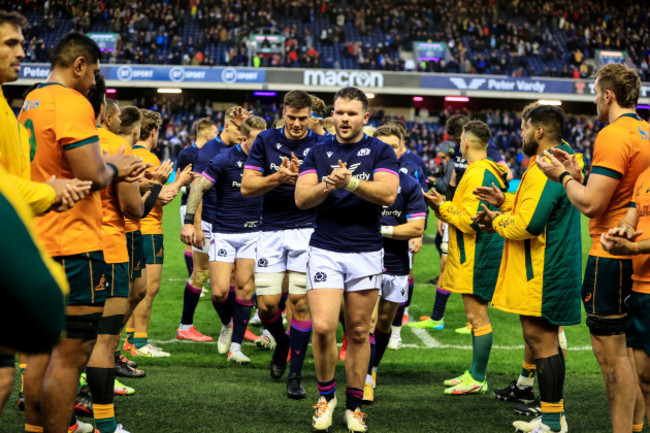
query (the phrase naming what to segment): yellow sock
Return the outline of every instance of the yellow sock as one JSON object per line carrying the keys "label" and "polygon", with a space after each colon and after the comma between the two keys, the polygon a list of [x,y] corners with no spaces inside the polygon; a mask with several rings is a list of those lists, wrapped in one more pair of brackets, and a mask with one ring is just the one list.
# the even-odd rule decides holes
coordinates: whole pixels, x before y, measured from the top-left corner
{"label": "yellow sock", "polygon": [[44,429],[42,426],[38,426],[32,425],[26,423],[25,426],[25,432],[36,433],[43,433]]}

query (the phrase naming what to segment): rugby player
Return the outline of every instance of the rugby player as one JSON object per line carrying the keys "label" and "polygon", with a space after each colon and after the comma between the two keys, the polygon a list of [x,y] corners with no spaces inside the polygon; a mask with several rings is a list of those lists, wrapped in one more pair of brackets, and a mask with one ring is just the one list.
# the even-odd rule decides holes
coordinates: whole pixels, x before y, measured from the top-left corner
{"label": "rugby player", "polygon": [[550,148],[559,147],[569,154],[574,152],[561,138],[565,123],[565,116],[562,110],[553,106],[539,106],[531,111],[527,120],[523,122],[521,135],[524,152],[531,160],[515,196],[505,195],[502,203],[491,203],[500,207],[505,213],[490,210],[485,204],[481,204],[482,210],[474,219],[484,231],[494,231],[505,238],[503,257],[492,302],[494,307],[520,316],[525,343],[529,346],[535,360],[541,398],[541,416],[530,422],[516,421],[513,425],[519,431],[540,433],[549,432],[567,432],[567,426],[564,414],[563,390],[566,365],[558,342],[558,327],[580,323],[581,245],[580,216],[578,211],[571,203],[561,185],[548,179],[538,167],[538,161]]}
{"label": "rugby player", "polygon": [[[407,130],[405,125],[401,121],[393,120],[386,123],[392,125],[399,129],[401,133],[401,138],[397,152],[397,156],[400,167],[400,172],[405,173],[413,177],[420,185],[423,191],[427,191],[427,172],[426,165],[420,156],[414,153],[406,147],[405,142],[407,135]],[[422,236],[409,240],[409,266],[408,291],[407,298],[397,310],[391,327],[391,339],[388,346],[390,349],[397,350],[401,347],[401,329],[402,325],[408,322],[408,311],[412,297],[414,288],[413,269],[413,263],[414,255],[420,252],[422,247]],[[426,226],[426,217],[425,219],[425,228]]]}
{"label": "rugby player", "polygon": [[314,132],[318,134],[323,136],[330,135],[328,131],[323,127],[323,121],[327,114],[327,110],[325,102],[320,98],[310,93],[310,97],[312,101],[312,115],[309,124],[309,128]]}
{"label": "rugby player", "polygon": [[[31,148],[27,131],[20,126],[0,87],[0,165],[4,169],[2,176],[17,194],[3,192],[7,215],[6,228],[10,230],[18,230],[22,226],[33,231],[33,215],[38,215],[50,210],[64,211],[89,193],[91,184],[87,181],[57,179],[53,178],[44,183],[31,182],[30,161]],[[0,85],[17,80],[21,61],[25,56],[22,46],[24,39],[21,31],[28,23],[20,14],[0,11]],[[59,319],[63,313],[63,300],[60,288],[67,290],[67,282],[52,292],[50,288],[57,285],[57,273],[63,276],[63,271],[47,257],[35,259],[38,266],[44,266],[51,270],[45,270],[43,275],[48,283],[41,287],[36,283],[27,290],[9,285],[28,301],[32,295],[30,290],[36,288],[45,290],[44,296],[53,296],[51,314],[44,315],[50,322],[45,321],[40,323],[51,323],[52,329],[47,331],[49,336],[54,335],[55,339],[43,337],[42,342],[46,344],[41,350],[50,350],[59,337],[62,323]],[[0,413],[8,397],[14,381],[14,355],[0,350]],[[19,343],[20,339],[32,340],[36,345],[42,343],[40,338],[20,333],[20,335],[7,335],[2,345],[14,348],[27,342]],[[19,396],[19,405],[24,403],[22,396],[22,378],[27,360],[26,355],[19,355],[19,362],[21,377],[21,390]],[[11,317],[20,317],[12,305],[3,316],[12,322]],[[25,237],[27,245],[36,245],[28,232],[22,231],[15,235]],[[18,270],[11,264],[13,260],[8,259],[4,263],[8,272]],[[23,202],[30,211],[29,217],[24,219]],[[10,217],[11,208],[15,209],[16,215]],[[29,254],[36,253],[38,249],[32,249]],[[28,313],[20,309],[23,313],[30,316],[34,313]],[[41,301],[43,306],[48,305],[47,301]],[[31,284],[26,281],[21,280],[21,284]],[[13,251],[7,249],[14,259]],[[32,275],[31,271],[22,276]]]}
{"label": "rugby player", "polygon": [[[473,193],[476,187],[497,185],[502,192],[508,191],[507,169],[488,158],[487,149],[491,134],[488,125],[480,121],[470,121],[463,126],[460,149],[464,160],[468,161],[468,166],[456,190],[453,201],[447,201],[434,190],[425,194],[425,199],[430,207],[436,211],[437,216],[448,224],[449,236],[449,252],[443,280],[444,284],[443,288],[452,292],[462,294],[467,317],[472,327],[473,345],[473,356],[470,368],[458,377],[445,381],[445,394],[454,395],[465,395],[477,393],[484,393],[487,389],[486,372],[493,339],[492,327],[488,315],[488,304],[492,299],[497,279],[503,246],[503,238],[493,233],[485,233],[470,219],[481,210],[481,202]],[[495,206],[489,205],[491,210],[497,210]]]}
{"label": "rugby player", "polygon": [[[580,212],[590,218],[589,229],[592,241],[582,287],[582,300],[588,317],[586,323],[590,330],[593,351],[599,363],[605,381],[612,420],[613,432],[618,433],[631,431],[634,418],[642,423],[643,417],[641,411],[643,404],[639,397],[635,402],[636,379],[633,369],[633,356],[631,350],[626,350],[625,334],[627,309],[624,301],[630,294],[632,283],[632,262],[629,257],[608,253],[601,245],[600,236],[618,223],[625,215],[633,197],[635,181],[650,163],[650,149],[646,122],[642,121],[635,111],[640,92],[641,82],[637,72],[623,64],[608,64],[597,70],[594,87],[598,121],[610,123],[599,132],[594,143],[591,174],[585,186],[576,158],[554,150],[548,163],[539,163],[539,168],[551,179],[557,181],[563,180],[567,195]],[[577,181],[568,181],[565,171]]]}
{"label": "rugby player", "polygon": [[[612,228],[606,233],[601,234],[601,244],[608,253],[620,256],[632,256],[633,268],[633,284],[628,306],[628,318],[626,330],[626,338],[627,346],[633,350],[638,376],[639,383],[645,400],[646,413],[650,413],[650,335],[647,331],[648,313],[648,301],[650,297],[650,169],[646,169],[639,177],[634,188],[634,196],[626,215],[617,227]],[[643,416],[633,423],[633,432],[640,432],[643,428]]]}
{"label": "rugby player", "polygon": [[[176,169],[182,170],[189,164],[195,164],[196,155],[199,149],[207,142],[215,138],[219,132],[216,124],[209,117],[199,119],[196,123],[196,139],[191,145],[184,148],[178,154],[176,165]],[[184,258],[190,278],[193,271],[193,257],[191,245],[185,245]],[[182,222],[185,219],[187,199],[189,195],[189,187],[182,189],[180,213]],[[202,341],[194,338],[194,332],[195,328],[190,328],[189,330],[181,331],[181,335],[185,333],[190,341]],[[205,341],[212,341],[210,337],[205,337],[210,339]]]}
{"label": "rugby player", "polygon": [[[177,339],[189,339],[193,341],[211,341],[212,337],[206,336],[197,331],[193,326],[194,313],[198,304],[203,286],[209,275],[209,255],[212,227],[216,217],[216,189],[212,189],[203,195],[203,199],[195,214],[185,214],[180,234],[182,242],[193,246],[193,271],[185,288],[182,315],[177,334]],[[225,121],[221,134],[206,142],[196,153],[194,169],[198,174],[204,172],[210,160],[241,141],[241,135],[240,128],[243,120],[250,114],[240,106],[234,106],[225,111]],[[232,309],[234,305],[234,287],[225,302],[219,303],[212,299],[213,306],[220,316],[226,318],[232,316]],[[228,320],[228,326],[222,326],[217,346],[219,354],[224,354],[228,352],[232,336],[232,329]]]}
{"label": "rugby player", "polygon": [[[130,182],[115,182],[100,192],[103,212],[102,228],[104,259],[104,267],[94,270],[104,275],[106,296],[103,313],[98,325],[97,340],[86,369],[86,375],[93,402],[93,411],[96,429],[101,433],[126,432],[116,421],[113,400],[115,376],[115,350],[118,345],[128,303],[129,291],[128,258],[124,225],[124,217],[139,218],[144,214],[144,202],[140,194],[138,183]],[[122,147],[126,149],[125,154],[133,154],[130,144],[108,129],[119,131],[120,124],[119,117],[120,111],[116,104],[111,104],[111,116],[105,115],[107,105],[105,96],[106,90],[104,80],[101,74],[96,74],[95,85],[91,87],[88,93],[88,99],[93,108],[98,126],[98,134],[101,150],[109,154],[114,154]]]}
{"label": "rugby player", "polygon": [[308,263],[309,301],[314,327],[313,350],[320,397],[315,407],[312,423],[315,430],[325,430],[329,428],[336,403],[334,374],[337,360],[336,331],[342,296],[345,298],[345,321],[348,337],[346,364],[347,383],[345,420],[350,431],[363,433],[368,429],[361,411],[364,381],[369,361],[369,328],[371,315],[377,301],[378,291],[381,286],[383,265],[382,238],[380,231],[382,206],[390,206],[395,200],[399,186],[398,163],[395,153],[390,146],[363,133],[363,126],[369,121],[368,100],[364,92],[356,88],[348,87],[340,90],[335,94],[333,116],[337,135],[310,150],[301,167],[301,174],[296,185],[295,202],[300,209],[318,208],[315,230],[311,238]]}
{"label": "rugby player", "polygon": [[[255,271],[255,281],[259,314],[264,327],[270,332],[276,343],[270,364],[271,378],[278,379],[285,373],[288,351],[292,351],[286,392],[290,398],[301,399],[306,395],[301,383],[301,371],[309,343],[312,325],[306,294],[306,271],[308,240],[313,231],[314,209],[302,210],[297,207],[294,198],[295,186],[302,158],[323,138],[308,128],[312,110],[310,95],[302,91],[293,91],[285,94],[283,113],[284,127],[265,131],[259,134],[251,149],[245,168],[241,187],[244,198],[263,195],[263,204],[261,230],[257,246],[257,261]],[[289,306],[292,313],[289,336],[285,333],[280,306],[285,273],[288,280]]]}
{"label": "rugby player", "polygon": [[[375,340],[376,346],[374,356],[371,350],[369,369],[363,391],[363,402],[373,402],[377,371],[391,337],[391,326],[399,306],[405,302],[408,295],[409,277],[409,240],[423,236],[427,210],[421,187],[413,177],[400,170],[399,176],[400,182],[397,196],[393,204],[382,210],[381,231],[383,239],[384,256],[383,263],[385,268],[380,291],[380,297],[377,309],[376,326],[370,336],[370,341]],[[391,146],[397,155],[403,150],[403,132],[398,126],[389,123],[378,127],[373,136]]]}
{"label": "rugby player", "polygon": [[[101,273],[92,273],[92,267],[103,266],[101,223],[101,201],[98,191],[81,200],[72,210],[61,214],[51,212],[36,220],[37,234],[43,242],[49,255],[64,266],[70,286],[70,293],[67,299],[66,318],[67,336],[49,353],[31,356],[25,374],[25,405],[26,431],[63,431],[68,427],[72,414],[80,374],[93,348],[106,292]],[[93,109],[84,96],[94,83],[101,53],[95,42],[83,35],[72,33],[62,38],[53,50],[50,74],[46,82],[28,94],[18,120],[29,130],[34,141],[35,151],[31,166],[33,181],[46,181],[52,176],[90,180],[94,190],[103,189],[114,180],[126,180],[135,181],[145,168],[137,157],[123,154],[123,148],[114,155],[102,159]]]}
{"label": "rugby player", "polygon": [[[232,325],[232,338],[227,360],[245,365],[251,361],[241,350],[241,346],[254,302],[252,298],[254,289],[255,248],[259,234],[259,225],[262,201],[261,197],[243,198],[240,189],[244,166],[252,145],[258,133],[266,129],[266,122],[258,116],[245,118],[241,126],[241,143],[234,146],[210,160],[208,166],[192,189],[188,201],[187,214],[195,214],[201,202],[203,194],[213,187],[217,188],[216,215],[212,229],[210,251],[210,269],[212,292],[212,298],[218,303],[225,302],[229,294],[231,275],[234,270],[235,303],[230,317],[221,317],[223,327]],[[188,226],[193,229],[193,225]]]}
{"label": "rugby player", "polygon": [[[171,355],[149,341],[148,340],[148,328],[154,299],[159,290],[164,258],[164,252],[162,226],[163,207],[173,200],[180,189],[193,179],[192,166],[188,165],[183,171],[179,171],[174,182],[163,187],[153,208],[148,215],[140,220],[140,226],[146,271],[146,295],[134,309],[132,319],[134,332],[132,344],[131,354],[136,356],[155,357],[167,357]],[[134,153],[155,168],[161,166],[160,159],[151,151],[157,147],[159,131],[162,121],[159,113],[141,108],[142,116],[139,139],[132,148]]]}

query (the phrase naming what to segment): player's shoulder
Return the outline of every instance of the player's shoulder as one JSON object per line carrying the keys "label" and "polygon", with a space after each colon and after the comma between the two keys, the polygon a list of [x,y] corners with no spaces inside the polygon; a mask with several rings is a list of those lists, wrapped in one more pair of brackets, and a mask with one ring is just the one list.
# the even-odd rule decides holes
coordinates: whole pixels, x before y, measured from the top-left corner
{"label": "player's shoulder", "polygon": [[403,192],[409,192],[420,187],[419,183],[409,174],[404,172],[400,170],[399,175],[400,187]]}
{"label": "player's shoulder", "polygon": [[101,149],[109,152],[109,154],[113,154],[123,146],[125,149],[125,154],[127,150],[132,150],[128,142],[121,137],[102,127],[97,127],[97,133],[100,143]]}
{"label": "player's shoulder", "polygon": [[262,131],[258,133],[256,141],[258,140],[263,142],[281,137],[282,136],[281,129],[279,128],[270,128],[272,129],[267,129]]}

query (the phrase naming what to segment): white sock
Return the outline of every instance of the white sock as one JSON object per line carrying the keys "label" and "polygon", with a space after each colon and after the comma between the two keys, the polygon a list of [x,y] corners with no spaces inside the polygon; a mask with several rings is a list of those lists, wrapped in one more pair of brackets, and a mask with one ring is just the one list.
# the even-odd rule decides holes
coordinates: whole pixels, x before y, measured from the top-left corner
{"label": "white sock", "polygon": [[233,324],[232,318],[229,323],[224,325],[221,325],[226,328],[230,328],[234,325]]}
{"label": "white sock", "polygon": [[394,335],[398,337],[402,336],[401,335],[401,330],[402,326],[397,326],[391,325],[392,336],[393,335]]}
{"label": "white sock", "polygon": [[181,331],[187,331],[194,326],[193,325],[193,324],[186,325],[184,324],[180,324],[178,329]]}
{"label": "white sock", "polygon": [[521,389],[526,389],[524,388],[532,387],[534,384],[534,377],[528,377],[520,375],[518,379],[517,378],[517,382],[516,386]]}
{"label": "white sock", "polygon": [[404,315],[408,316],[409,314],[409,307],[405,307],[404,314]]}
{"label": "white sock", "polygon": [[230,350],[230,352],[240,352],[241,350],[241,344],[239,343],[231,343]]}
{"label": "white sock", "polygon": [[372,376],[369,374],[367,374],[366,377],[366,381],[364,382],[369,383],[374,387],[374,383],[372,379]]}

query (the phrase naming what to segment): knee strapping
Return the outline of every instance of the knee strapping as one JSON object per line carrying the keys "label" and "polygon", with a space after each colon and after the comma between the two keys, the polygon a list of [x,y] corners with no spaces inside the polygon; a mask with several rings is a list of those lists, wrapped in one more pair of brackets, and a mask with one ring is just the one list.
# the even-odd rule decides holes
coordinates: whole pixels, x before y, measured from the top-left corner
{"label": "knee strapping", "polygon": [[92,313],[94,314],[80,315],[66,315],[66,324],[67,338],[87,340],[95,340],[97,335],[98,325],[99,321],[101,318],[101,313]]}
{"label": "knee strapping", "polygon": [[306,294],[306,274],[293,272],[288,275],[288,294]]}
{"label": "knee strapping", "polygon": [[620,335],[625,333],[627,319],[626,317],[614,318],[605,318],[590,316],[586,319],[586,324],[589,329],[591,334],[598,336],[605,336]]}
{"label": "knee strapping", "polygon": [[263,295],[277,295],[282,293],[282,286],[285,275],[284,273],[255,273],[255,280],[256,292],[258,296]]}
{"label": "knee strapping", "polygon": [[114,315],[112,316],[102,317],[99,321],[97,329],[97,334],[115,335],[119,335],[124,322],[125,315]]}
{"label": "knee strapping", "polygon": [[448,242],[442,242],[440,246],[440,251],[441,249],[442,254],[448,254],[449,244]]}

